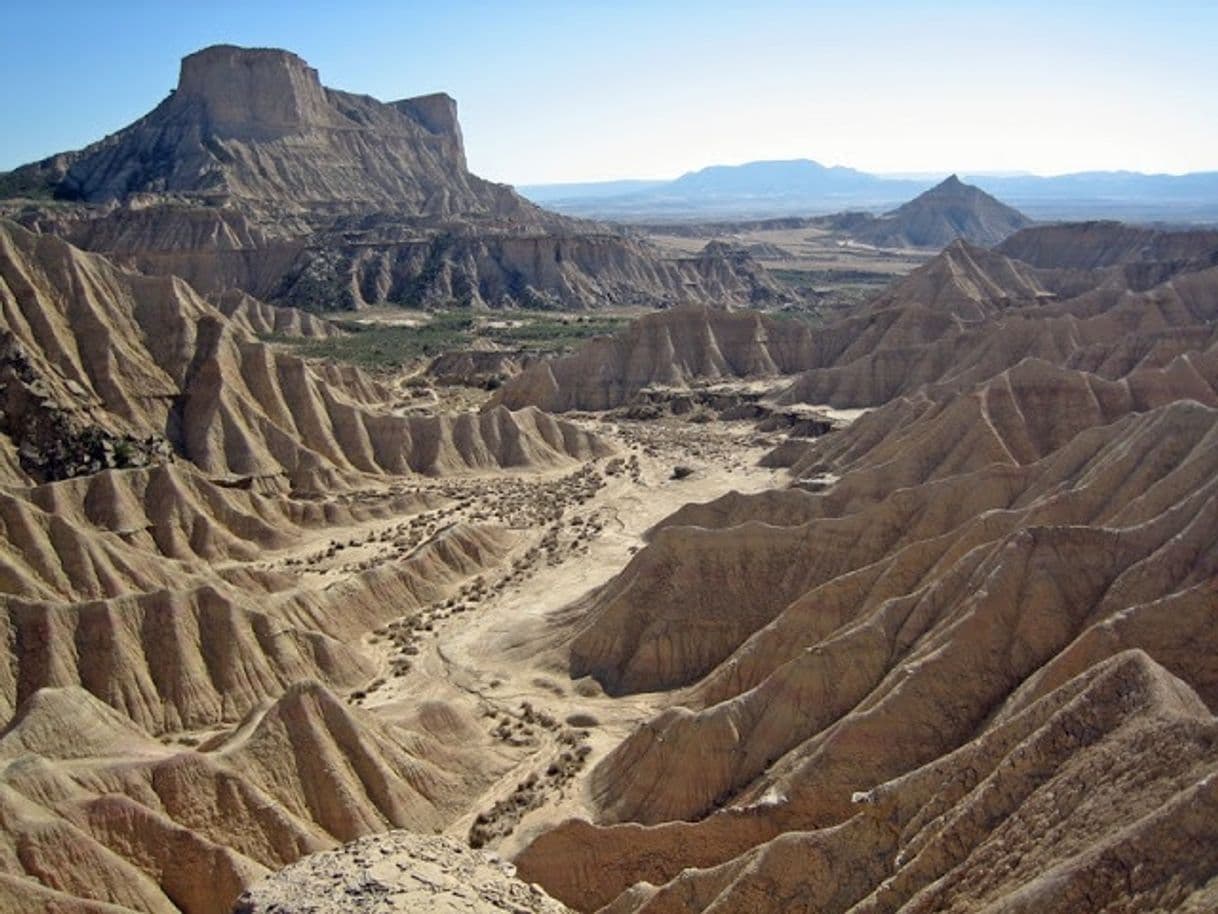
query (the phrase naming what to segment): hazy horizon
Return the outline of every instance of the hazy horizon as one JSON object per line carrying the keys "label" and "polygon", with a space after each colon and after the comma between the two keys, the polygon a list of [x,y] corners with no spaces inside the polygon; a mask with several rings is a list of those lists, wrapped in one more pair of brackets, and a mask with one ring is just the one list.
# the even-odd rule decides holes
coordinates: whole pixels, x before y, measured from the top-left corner
{"label": "hazy horizon", "polygon": [[[1205,168],[1193,170],[1172,172],[1162,171],[1142,171],[1131,169],[1083,169],[1067,172],[1035,172],[1024,169],[1018,170],[982,169],[967,169],[923,171],[871,171],[864,169],[856,169],[877,178],[898,181],[940,181],[955,173],[956,177],[1017,178],[1050,178],[1091,172],[1100,173],[1119,173],[1178,176],[1192,174],[1218,172],[1218,168]],[[714,162],[684,169],[675,173],[659,176],[642,176],[632,175],[609,178],[548,181],[514,182],[522,186],[577,185],[623,182],[663,183],[713,167],[725,167],[730,168],[766,162],[785,161],[811,161],[822,166],[856,168],[848,163],[819,161],[813,155],[793,159],[779,160],[752,159],[736,162]]]}
{"label": "hazy horizon", "polygon": [[993,3],[871,4],[865,13],[849,4],[766,2],[745,6],[727,2],[619,3],[610,8],[548,2],[420,4],[369,3],[341,12],[319,3],[108,4],[50,2],[10,12],[10,33],[39,39],[18,44],[0,62],[5,92],[0,98],[0,171],[85,145],[129,124],[155,106],[175,84],[180,57],[215,43],[282,47],[304,57],[329,87],[389,100],[443,90],[457,98],[471,168],[487,178],[518,185],[667,179],[708,166],[803,158],[885,175],[1054,174],[1107,170],[1176,174],[1218,170],[1218,75],[1209,46],[1218,29],[1218,8],[1196,3],[1021,4],[1018,9]]}

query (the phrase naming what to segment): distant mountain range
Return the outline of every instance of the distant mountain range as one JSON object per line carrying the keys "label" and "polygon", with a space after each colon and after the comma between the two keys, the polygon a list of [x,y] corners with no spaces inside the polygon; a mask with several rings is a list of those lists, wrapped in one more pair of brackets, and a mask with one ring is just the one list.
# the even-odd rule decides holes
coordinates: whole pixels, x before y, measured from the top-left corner
{"label": "distant mountain range", "polygon": [[[806,160],[760,161],[734,166],[711,166],[668,181],[624,181],[522,186],[517,189],[532,201],[567,214],[624,220],[679,220],[717,218],[757,218],[781,215],[816,215],[851,209],[884,212],[933,187],[941,178],[889,177]],[[1218,222],[1218,171],[1174,175],[1121,172],[1086,172],[1047,177],[1031,175],[961,175],[961,179],[999,198],[1035,219],[1117,218],[1134,221]]]}

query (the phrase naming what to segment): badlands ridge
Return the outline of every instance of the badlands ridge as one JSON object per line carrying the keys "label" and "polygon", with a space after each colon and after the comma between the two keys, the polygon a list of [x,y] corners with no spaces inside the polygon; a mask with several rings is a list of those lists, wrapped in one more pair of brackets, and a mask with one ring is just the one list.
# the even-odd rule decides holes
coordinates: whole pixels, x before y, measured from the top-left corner
{"label": "badlands ridge", "polygon": [[[839,320],[819,325],[788,311],[715,307],[781,301],[774,278],[723,246],[673,261],[637,238],[549,214],[467,173],[453,104],[445,95],[385,104],[325,88],[294,54],[217,47],[186,58],[177,90],[147,117],[100,143],[3,176],[21,198],[0,223],[0,577],[7,662],[0,665],[0,910],[65,914],[468,911],[695,912],[1209,912],[1218,901],[1218,233],[1091,223],[1023,227],[996,202],[947,183],[974,227],[998,226],[986,245],[944,237],[942,251]],[[349,329],[290,305],[391,303],[407,287],[414,305],[625,304],[669,305],[558,356],[499,352],[507,379],[494,391],[458,383],[469,352],[380,373],[299,355],[298,340],[340,340]]]}
{"label": "badlands ridge", "polygon": [[315,70],[287,51],[215,46],[185,57],[176,89],[149,114],[96,144],[25,166],[0,178],[0,196],[28,198],[10,214],[29,227],[52,232],[140,271],[183,277],[204,294],[237,287],[265,301],[327,311],[387,303],[422,307],[454,301],[474,307],[544,306],[578,309],[630,304],[656,305],[689,302],[748,303],[775,300],[782,294],[772,280],[749,264],[717,255],[665,258],[651,247],[608,226],[559,216],[535,207],[506,186],[494,184],[468,172],[455,101],[442,93],[388,103],[323,87]]}

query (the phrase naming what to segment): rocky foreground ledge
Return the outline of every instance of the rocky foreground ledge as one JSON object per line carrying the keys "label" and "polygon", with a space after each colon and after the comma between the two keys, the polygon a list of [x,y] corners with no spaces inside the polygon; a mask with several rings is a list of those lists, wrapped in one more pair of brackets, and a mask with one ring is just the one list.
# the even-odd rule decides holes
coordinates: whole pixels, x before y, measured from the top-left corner
{"label": "rocky foreground ledge", "polygon": [[538,889],[516,878],[513,866],[486,852],[474,850],[452,839],[397,831],[361,838],[340,848],[310,855],[254,885],[238,899],[234,914],[401,914],[405,912],[435,912],[439,914],[563,914],[570,910]]}

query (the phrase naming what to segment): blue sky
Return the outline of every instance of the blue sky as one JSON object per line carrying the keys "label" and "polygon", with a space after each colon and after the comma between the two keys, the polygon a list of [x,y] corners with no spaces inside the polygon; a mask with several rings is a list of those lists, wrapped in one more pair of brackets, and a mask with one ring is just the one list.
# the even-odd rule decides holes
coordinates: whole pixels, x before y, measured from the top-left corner
{"label": "blue sky", "polygon": [[372,2],[78,2],[5,0],[5,34],[0,62],[0,170],[99,139],[149,111],[176,82],[179,57],[213,43],[285,47],[305,57],[329,86],[389,100],[443,89],[458,99],[471,169],[489,178],[514,183],[665,177],[710,164],[803,157],[882,172],[1021,170],[1042,173],[1118,168],[1173,172],[1218,168],[1218,2],[853,3],[741,2]]}

